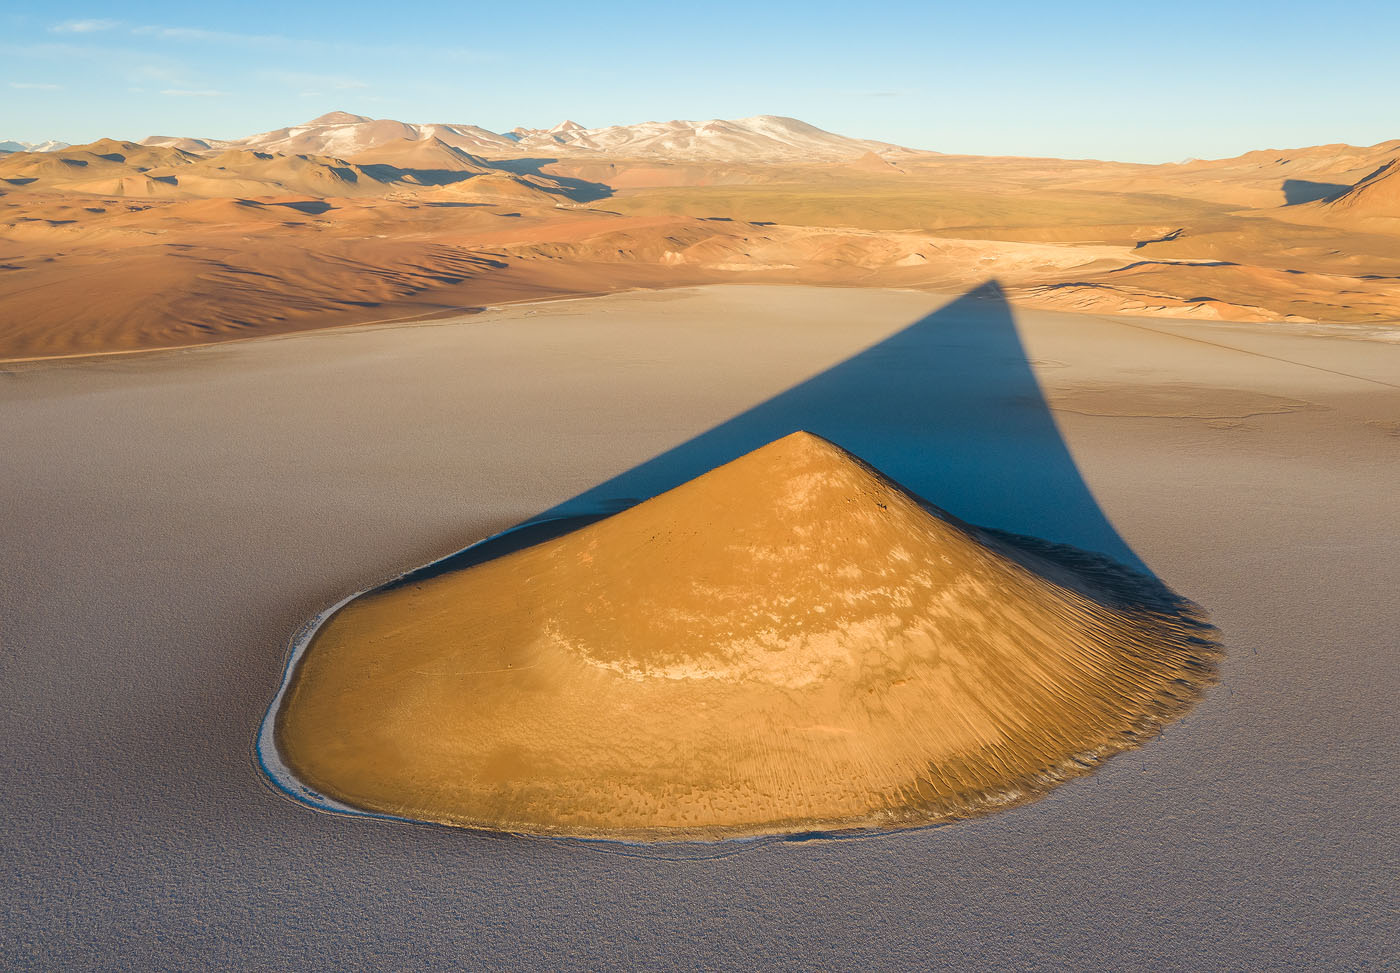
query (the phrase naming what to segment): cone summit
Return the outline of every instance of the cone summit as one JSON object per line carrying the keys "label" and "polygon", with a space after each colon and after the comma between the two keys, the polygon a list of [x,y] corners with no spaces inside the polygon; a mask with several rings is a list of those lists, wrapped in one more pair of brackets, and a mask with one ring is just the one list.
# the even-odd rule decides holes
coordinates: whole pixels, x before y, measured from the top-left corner
{"label": "cone summit", "polygon": [[1089,554],[974,528],[923,502],[837,445],[799,431],[633,508],[560,537],[462,570],[371,591],[347,603],[318,629],[292,673],[274,724],[279,755],[299,781],[354,808],[470,827],[549,834],[650,839],[736,836],[824,829],[900,827],[964,816],[1027,799],[1141,738],[1190,704],[1210,676],[1214,649],[1205,626],[1158,585]]}

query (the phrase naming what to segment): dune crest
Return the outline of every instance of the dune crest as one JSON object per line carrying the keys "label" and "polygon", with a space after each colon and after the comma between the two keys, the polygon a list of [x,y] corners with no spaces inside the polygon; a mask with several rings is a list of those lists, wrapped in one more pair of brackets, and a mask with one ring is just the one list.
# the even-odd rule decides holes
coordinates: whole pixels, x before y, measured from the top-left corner
{"label": "dune crest", "polygon": [[831,829],[904,827],[955,818],[1018,803],[1124,749],[1191,705],[1212,676],[1216,648],[1191,608],[1157,584],[1092,555],[975,528],[925,503],[841,448],[808,433],[794,433],[633,508],[549,541],[458,571],[412,575],[350,601],[319,628],[291,673],[274,722],[278,757],[301,783],[353,808],[454,825],[532,833],[656,840],[725,837]]}

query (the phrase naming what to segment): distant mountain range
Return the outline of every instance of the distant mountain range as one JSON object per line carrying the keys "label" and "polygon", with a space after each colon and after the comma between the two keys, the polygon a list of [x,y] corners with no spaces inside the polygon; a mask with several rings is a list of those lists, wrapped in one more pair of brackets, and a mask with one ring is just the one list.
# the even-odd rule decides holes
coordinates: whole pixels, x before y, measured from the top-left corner
{"label": "distant mountain range", "polygon": [[[630,188],[681,177],[655,175],[658,162],[711,173],[694,178],[712,180],[714,167],[831,165],[878,174],[902,174],[910,166],[992,163],[983,157],[946,155],[836,134],[793,118],[766,114],[735,120],[674,121],[587,128],[570,119],[548,129],[517,128],[501,134],[471,124],[415,124],[336,111],[300,124],[231,140],[180,136],[149,136],[138,143],[107,139],[81,147],[62,142],[0,142],[0,173],[14,185],[160,196],[223,194],[236,173],[247,192],[272,186],[291,191],[338,188],[347,192],[373,192],[376,184],[444,185],[472,175],[492,177],[474,185],[508,195],[577,195],[578,186],[559,179],[569,175]],[[1276,207],[1281,186],[1287,204],[1338,201],[1337,211],[1391,215],[1400,139],[1366,147],[1334,144],[1284,150],[1256,150],[1233,158],[1158,165],[1107,163],[1095,177],[1099,189],[1121,192],[1168,192],[1221,203]],[[1081,162],[1006,158],[1001,163],[1075,167]],[[1344,202],[1339,198],[1355,186],[1358,191]],[[749,170],[740,180],[764,177]],[[50,156],[61,150],[66,166]],[[137,149],[165,153],[148,157]],[[559,161],[547,173],[540,166]]]}
{"label": "distant mountain range", "polygon": [[[354,161],[319,153],[270,151],[202,140],[159,140],[149,145],[110,139],[50,152],[9,152],[0,155],[0,195],[13,190],[73,192],[108,196],[174,199],[240,198],[298,193],[319,197],[376,195],[395,190],[433,190],[452,199],[532,201],[549,205],[578,198],[576,184],[535,172],[513,173],[433,138],[414,141],[403,140],[354,152]],[[187,141],[199,143],[191,148],[182,147]]]}
{"label": "distant mountain range", "polygon": [[[463,123],[416,124],[335,111],[301,124],[234,139],[155,135],[140,140],[142,145],[174,148],[206,158],[233,149],[288,155],[308,155],[417,169],[484,171],[489,161],[534,156],[582,162],[589,160],[696,163],[849,164],[872,171],[895,171],[904,161],[937,157],[939,153],[840,135],[787,116],[762,115],[739,119],[679,120],[590,128],[569,120],[547,129],[521,127],[502,133]],[[1229,181],[1277,171],[1294,179],[1292,201],[1301,202],[1338,194],[1400,154],[1400,139],[1372,146],[1322,145],[1304,148],[1255,150],[1236,157],[1156,166],[1124,165],[1133,170],[1153,169],[1166,177],[1196,184],[1214,173]],[[70,143],[53,140],[42,142],[0,141],[0,153],[45,153],[70,148]],[[1344,182],[1328,184],[1321,178],[1345,176]]]}
{"label": "distant mountain range", "polygon": [[942,154],[843,136],[786,117],[658,122],[590,129],[570,120],[548,128],[494,132],[467,124],[414,124],[336,112],[295,126],[230,141],[175,135],[134,142],[107,138],[57,151],[0,151],[0,353],[19,357],[192,343],[568,294],[732,281],[919,287],[950,294],[995,276],[1019,303],[1062,310],[1249,321],[1394,322],[1400,306],[1400,139],[1363,147],[1335,144],[1168,165]]}
{"label": "distant mountain range", "polygon": [[356,159],[373,150],[413,154],[412,145],[444,146],[487,158],[536,154],[678,161],[698,161],[800,163],[850,162],[871,153],[881,156],[913,154],[912,150],[884,142],[852,138],[832,133],[796,119],[769,114],[734,120],[672,121],[589,128],[568,120],[549,129],[518,128],[501,134],[470,124],[413,124],[334,111],[302,124],[232,140],[152,135],[143,144],[175,147],[198,154],[234,148],[288,154],[309,154]]}
{"label": "distant mountain range", "polygon": [[0,144],[0,152],[44,152],[60,150],[69,147],[71,143],[53,140],[35,143],[10,140],[2,140]]}

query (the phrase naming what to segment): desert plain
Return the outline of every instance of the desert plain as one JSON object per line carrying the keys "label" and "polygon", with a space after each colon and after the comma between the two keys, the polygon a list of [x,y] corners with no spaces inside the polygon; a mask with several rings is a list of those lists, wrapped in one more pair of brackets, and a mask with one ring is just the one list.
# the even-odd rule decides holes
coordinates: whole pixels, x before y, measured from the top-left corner
{"label": "desert plain", "polygon": [[[12,171],[0,321],[0,490],[6,498],[0,601],[7,895],[0,955],[12,968],[218,967],[235,948],[241,965],[268,968],[695,969],[1381,969],[1395,957],[1397,586],[1400,581],[1400,369],[1394,216],[1354,210],[1387,192],[1390,148],[1312,150],[1288,199],[1273,157],[1142,174],[1087,162],[1037,166],[1084,188],[972,193],[951,234],[910,207],[957,211],[924,183],[881,211],[885,183],[851,203],[852,185],[917,177],[921,166],[995,174],[998,165],[881,150],[801,169],[806,183],[784,191],[724,159],[594,161],[580,149],[498,184],[550,194],[547,208],[447,196],[470,179],[405,190],[413,201],[241,188],[195,199],[196,180],[152,166],[133,201],[122,181],[48,187]],[[329,606],[533,518],[611,514],[801,429],[826,437],[963,521],[1103,554],[1159,579],[1207,611],[1225,651],[1214,687],[1164,733],[1026,804],[941,826],[853,836],[819,832],[667,845],[534,837],[312,812],[269,785],[254,748],[298,631]],[[192,169],[228,150],[295,159],[266,150],[186,145]],[[326,230],[319,218],[365,220],[362,236]],[[91,154],[133,156],[135,142]]]}
{"label": "desert plain", "polygon": [[1213,320],[1383,322],[1400,317],[1400,139],[1371,146],[1327,145],[1165,165],[949,155],[843,136],[780,116],[583,128],[575,123],[500,135],[469,124],[416,124],[333,111],[303,124],[231,140],[152,136],[138,143],[114,139],[40,152],[0,153],[0,358],[38,357],[178,346],[351,323],[439,315],[506,301],[651,287],[736,282],[898,286],[959,294],[995,276],[1021,306]]}

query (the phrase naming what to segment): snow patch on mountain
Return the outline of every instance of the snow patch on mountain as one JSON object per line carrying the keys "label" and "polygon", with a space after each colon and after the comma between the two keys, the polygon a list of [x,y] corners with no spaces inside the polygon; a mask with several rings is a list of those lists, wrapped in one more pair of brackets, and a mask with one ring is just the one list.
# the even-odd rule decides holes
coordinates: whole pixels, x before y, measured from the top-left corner
{"label": "snow patch on mountain", "polygon": [[70,147],[70,143],[54,140],[48,140],[40,142],[27,142],[15,140],[0,140],[0,152],[49,152],[56,151]]}

